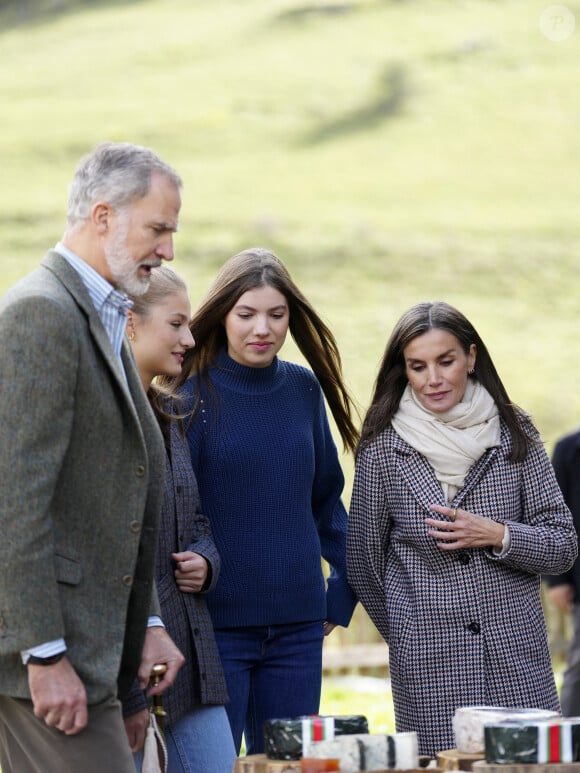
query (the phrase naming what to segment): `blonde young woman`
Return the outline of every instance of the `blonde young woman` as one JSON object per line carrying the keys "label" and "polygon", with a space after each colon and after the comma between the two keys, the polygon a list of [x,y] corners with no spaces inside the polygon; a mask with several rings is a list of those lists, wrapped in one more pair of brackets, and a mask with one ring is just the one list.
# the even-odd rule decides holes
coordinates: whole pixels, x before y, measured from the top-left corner
{"label": "blonde young woman", "polygon": [[358,447],[348,534],[348,575],[352,585],[388,645],[397,731],[418,731],[420,753],[432,755],[455,746],[452,719],[457,707],[483,705],[559,709],[540,596],[540,576],[569,569],[577,553],[576,533],[549,460],[529,417],[511,403],[486,347],[466,316],[444,302],[417,304],[402,315],[388,341]]}
{"label": "blonde young woman", "polygon": [[[180,374],[185,354],[195,345],[189,326],[191,311],[186,285],[178,275],[166,267],[152,268],[149,289],[145,294],[133,297],[133,307],[129,313],[128,334],[142,382],[162,428],[166,449],[166,479],[156,561],[156,580],[163,621],[173,640],[185,656],[185,662],[173,686],[164,695],[163,706],[167,714],[164,725],[168,751],[168,773],[187,773],[193,770],[209,773],[224,773],[233,769],[235,751],[224,704],[228,698],[221,665],[205,600],[205,594],[213,589],[219,577],[220,559],[213,540],[208,520],[201,512],[197,486],[180,423],[172,414],[171,403],[155,383],[156,376],[174,377]],[[126,728],[132,750],[138,752],[142,748],[148,719],[147,700],[143,692],[136,687],[124,702]],[[137,752],[136,764],[139,771],[142,757]]]}

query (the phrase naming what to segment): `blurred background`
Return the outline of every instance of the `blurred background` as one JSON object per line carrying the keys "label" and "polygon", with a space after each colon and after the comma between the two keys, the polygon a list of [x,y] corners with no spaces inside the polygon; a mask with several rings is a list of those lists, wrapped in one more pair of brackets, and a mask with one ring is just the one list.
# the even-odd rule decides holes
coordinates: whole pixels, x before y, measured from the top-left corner
{"label": "blurred background", "polygon": [[[199,302],[222,261],[241,249],[257,244],[273,249],[334,331],[342,353],[345,376],[363,415],[390,330],[402,312],[419,300],[443,299],[457,306],[472,320],[487,344],[513,400],[531,413],[550,452],[557,437],[580,424],[580,253],[580,94],[576,84],[580,54],[580,1],[558,5],[532,0],[211,0],[0,0],[0,293],[35,266],[62,234],[68,186],[79,158],[105,138],[150,145],[177,168],[185,182],[175,267],[188,281],[194,307]],[[361,609],[349,629],[332,634],[327,644],[327,674],[357,672],[387,678],[386,651]],[[567,622],[547,609],[555,659],[561,658]],[[344,455],[347,506],[354,460]],[[283,352],[288,359],[302,360],[290,341]],[[324,708],[335,709],[328,694]]]}

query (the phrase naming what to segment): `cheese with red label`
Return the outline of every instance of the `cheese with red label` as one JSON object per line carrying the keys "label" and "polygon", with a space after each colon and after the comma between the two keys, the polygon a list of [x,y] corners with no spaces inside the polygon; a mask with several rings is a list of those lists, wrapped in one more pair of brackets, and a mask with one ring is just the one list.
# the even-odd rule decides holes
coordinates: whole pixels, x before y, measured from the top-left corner
{"label": "cheese with red label", "polygon": [[344,734],[363,734],[368,733],[368,722],[366,717],[362,715],[342,716],[320,715],[292,718],[283,718],[267,720],[263,726],[265,751],[269,759],[299,759],[303,754],[304,747],[312,742],[331,739]]}
{"label": "cheese with red label", "polygon": [[484,726],[489,723],[497,723],[506,720],[523,720],[530,721],[541,720],[560,717],[557,712],[538,709],[527,708],[521,709],[513,708],[482,706],[474,706],[472,707],[461,707],[456,710],[453,720],[453,728],[455,736],[456,747],[459,752],[469,754],[483,753],[485,749]]}
{"label": "cheese with red label", "polygon": [[485,741],[485,754],[487,763],[534,764],[567,763],[580,761],[580,717],[549,719],[536,722],[511,720],[484,726]]}

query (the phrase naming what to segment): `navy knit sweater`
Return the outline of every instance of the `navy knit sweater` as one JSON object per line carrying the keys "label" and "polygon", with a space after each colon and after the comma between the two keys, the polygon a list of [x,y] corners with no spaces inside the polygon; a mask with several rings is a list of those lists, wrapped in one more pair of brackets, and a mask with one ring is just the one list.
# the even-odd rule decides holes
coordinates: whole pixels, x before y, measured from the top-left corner
{"label": "navy knit sweater", "polygon": [[[340,498],[344,479],[326,415],[322,391],[311,370],[276,358],[266,369],[243,366],[222,352],[210,371],[212,389],[201,384],[202,404],[187,432],[194,470],[198,481],[203,512],[211,522],[214,540],[222,561],[221,575],[214,590],[206,598],[215,628],[269,625],[322,620],[348,626],[357,600],[346,581],[345,552],[347,514]],[[321,555],[332,569],[326,585],[321,566]],[[191,378],[184,387],[189,400],[197,389]]]}

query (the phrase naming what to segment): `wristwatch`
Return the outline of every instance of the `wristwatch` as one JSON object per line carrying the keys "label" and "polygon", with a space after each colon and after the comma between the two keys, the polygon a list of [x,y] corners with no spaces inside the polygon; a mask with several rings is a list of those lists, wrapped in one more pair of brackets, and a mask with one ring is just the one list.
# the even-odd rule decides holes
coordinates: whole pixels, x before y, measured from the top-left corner
{"label": "wristwatch", "polygon": [[65,651],[63,651],[54,655],[46,657],[40,657],[32,655],[29,656],[26,665],[30,665],[47,666],[55,664],[61,660],[65,656]]}

